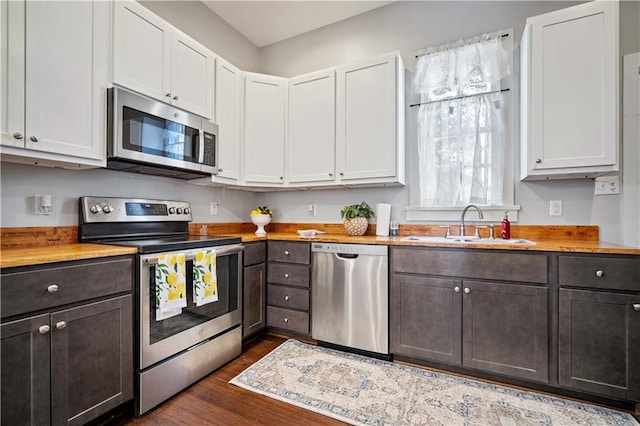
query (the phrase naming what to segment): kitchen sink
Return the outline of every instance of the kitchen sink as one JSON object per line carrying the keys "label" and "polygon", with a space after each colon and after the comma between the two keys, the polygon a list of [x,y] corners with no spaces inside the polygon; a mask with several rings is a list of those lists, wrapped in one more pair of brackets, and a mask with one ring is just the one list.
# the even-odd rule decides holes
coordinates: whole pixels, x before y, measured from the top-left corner
{"label": "kitchen sink", "polygon": [[463,244],[510,245],[535,245],[535,242],[525,239],[517,238],[505,240],[498,238],[494,239],[486,238],[479,238],[472,236],[461,237],[457,236],[444,237],[438,236],[409,236],[402,238],[402,241],[432,243],[452,243]]}

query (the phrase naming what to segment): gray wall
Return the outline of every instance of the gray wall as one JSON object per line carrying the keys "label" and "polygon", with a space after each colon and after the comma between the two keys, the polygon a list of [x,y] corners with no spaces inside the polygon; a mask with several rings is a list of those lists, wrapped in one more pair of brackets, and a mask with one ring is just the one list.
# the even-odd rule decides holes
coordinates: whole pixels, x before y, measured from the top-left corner
{"label": "gray wall", "polygon": [[[413,68],[411,53],[420,48],[503,28],[515,27],[517,46],[526,17],[565,7],[575,3],[542,1],[538,2],[398,2],[259,50],[202,4],[195,2],[154,2],[143,3],[153,11],[231,62],[244,69],[286,76],[291,76],[394,50],[400,51],[409,70]],[[195,220],[199,222],[224,222],[247,221],[249,211],[257,204],[268,204],[275,209],[275,220],[282,222],[340,222],[339,212],[343,205],[363,201],[392,203],[392,219],[404,222],[404,209],[409,203],[409,188],[346,189],[338,190],[275,192],[261,194],[196,186],[177,180],[103,170],[73,171],[1,163],[1,227],[77,225],[77,197],[84,195],[138,196],[189,200],[193,203]],[[637,216],[637,212],[623,211],[622,196],[593,196],[594,184],[589,180],[568,180],[561,181],[515,184],[515,201],[522,206],[519,224],[594,224],[600,226],[601,241],[622,242],[622,217]],[[621,6],[621,54],[640,51],[639,21],[640,9],[637,1],[622,1]],[[33,211],[33,194],[53,194],[54,216],[34,216]],[[563,217],[548,217],[548,204],[551,199],[563,200]],[[209,201],[222,201],[217,217],[209,215]],[[640,167],[640,158],[625,159],[625,165],[636,170]],[[307,214],[307,204],[317,204],[317,216],[312,217]],[[416,144],[407,128],[407,144]]]}

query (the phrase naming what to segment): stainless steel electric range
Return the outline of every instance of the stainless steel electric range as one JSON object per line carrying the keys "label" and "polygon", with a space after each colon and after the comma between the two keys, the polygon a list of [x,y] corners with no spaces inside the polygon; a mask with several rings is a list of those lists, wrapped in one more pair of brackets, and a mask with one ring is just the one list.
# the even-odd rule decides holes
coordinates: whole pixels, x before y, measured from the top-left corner
{"label": "stainless steel electric range", "polygon": [[[189,235],[188,223],[193,219],[189,202],[105,197],[80,197],[79,241],[137,247],[134,296],[137,351],[136,366],[136,413],[142,414],[239,355],[241,351],[241,319],[242,245],[239,237]],[[158,287],[156,270],[159,259],[166,259],[165,255],[184,255],[186,304],[168,318],[158,310]],[[217,300],[199,306],[194,300],[194,259],[205,251],[215,252],[215,274],[217,278]]]}

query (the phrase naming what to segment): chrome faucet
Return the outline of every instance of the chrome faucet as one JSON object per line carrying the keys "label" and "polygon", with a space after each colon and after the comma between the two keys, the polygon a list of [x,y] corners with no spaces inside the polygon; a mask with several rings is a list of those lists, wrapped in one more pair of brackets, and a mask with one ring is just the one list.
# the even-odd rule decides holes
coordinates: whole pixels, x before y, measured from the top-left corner
{"label": "chrome faucet", "polygon": [[481,209],[477,206],[472,204],[466,206],[463,210],[461,215],[460,228],[460,237],[464,237],[465,235],[465,215],[468,209],[470,208],[474,208],[477,210],[479,219],[483,219],[483,213]]}

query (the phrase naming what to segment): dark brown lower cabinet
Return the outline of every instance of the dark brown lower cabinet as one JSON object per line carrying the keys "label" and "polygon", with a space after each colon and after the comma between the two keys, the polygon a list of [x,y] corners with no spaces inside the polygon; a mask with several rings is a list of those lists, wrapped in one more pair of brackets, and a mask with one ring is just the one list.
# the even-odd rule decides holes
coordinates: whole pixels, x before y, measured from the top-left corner
{"label": "dark brown lower cabinet", "polygon": [[1,366],[2,370],[2,424],[29,424],[82,425],[131,399],[133,395],[132,299],[127,295],[54,312],[2,324]]}
{"label": "dark brown lower cabinet", "polygon": [[266,242],[255,242],[253,243],[245,244],[243,278],[243,338],[247,338],[252,336],[262,330],[266,327]]}
{"label": "dark brown lower cabinet", "polygon": [[450,279],[414,275],[394,274],[392,282],[391,347],[393,353],[413,358],[466,367],[541,382],[548,383],[548,287],[513,283],[498,283]]}
{"label": "dark brown lower cabinet", "polygon": [[640,296],[600,291],[582,290],[561,288],[559,292],[559,385],[619,399],[640,401]]}

